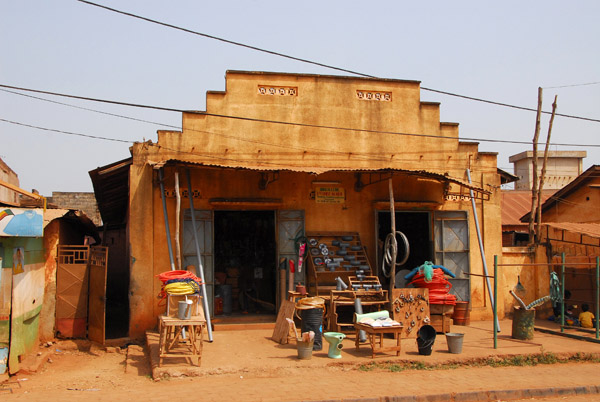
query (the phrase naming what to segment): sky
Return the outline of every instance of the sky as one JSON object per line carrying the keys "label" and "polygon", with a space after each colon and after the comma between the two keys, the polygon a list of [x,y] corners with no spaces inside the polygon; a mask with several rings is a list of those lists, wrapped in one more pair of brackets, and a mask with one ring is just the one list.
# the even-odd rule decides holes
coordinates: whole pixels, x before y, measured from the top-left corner
{"label": "sky", "polygon": [[[211,1],[183,0],[97,0],[96,3],[206,34],[377,77],[420,81],[422,87],[536,109],[538,87],[544,88],[543,109],[548,112],[556,94],[559,113],[600,120],[600,4],[597,0],[568,2],[549,0],[487,2],[477,1],[314,1],[292,2],[279,0]],[[251,50],[122,15],[74,0],[0,0],[0,85],[4,85],[109,100],[187,110],[204,110],[206,91],[224,91],[226,70],[267,71],[335,75],[350,74]],[[43,95],[0,87],[0,158],[18,174],[21,188],[51,197],[53,191],[70,192],[93,191],[88,171],[130,157],[129,148],[134,141],[157,140],[156,131],[181,126],[181,113],[143,109]],[[421,90],[421,101],[441,102],[441,121],[459,123],[459,137],[532,142],[536,113]],[[587,151],[583,168],[600,163],[600,122],[562,117],[555,117],[551,143],[584,145],[580,146],[551,145],[551,150]],[[509,156],[532,149],[532,144],[508,144],[480,141],[479,151],[498,152],[498,168],[513,172]],[[543,115],[540,139],[545,142],[550,116]],[[64,132],[40,130],[30,125]]]}

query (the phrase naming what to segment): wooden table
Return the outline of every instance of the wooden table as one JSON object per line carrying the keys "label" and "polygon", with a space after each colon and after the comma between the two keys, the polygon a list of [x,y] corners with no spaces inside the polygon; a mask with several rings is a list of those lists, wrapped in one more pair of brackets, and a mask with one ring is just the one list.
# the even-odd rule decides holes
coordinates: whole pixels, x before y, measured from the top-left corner
{"label": "wooden table", "polygon": [[[370,344],[372,351],[372,358],[374,358],[376,353],[391,352],[395,351],[397,356],[399,356],[401,351],[401,334],[404,326],[374,327],[366,324],[358,323],[353,323],[356,330],[356,335],[355,346],[358,351],[360,344],[359,337],[359,331],[362,330],[368,335]],[[396,346],[392,346],[384,347],[383,342],[384,335],[389,333],[393,334],[394,338],[396,342]]]}
{"label": "wooden table", "polygon": [[[158,366],[161,366],[164,357],[176,357],[197,358],[197,365],[200,366],[203,343],[203,329],[206,324],[204,317],[200,316],[193,316],[188,320],[183,320],[176,317],[159,316],[159,332],[160,336],[159,343],[159,361]],[[185,332],[185,339],[183,335]]]}

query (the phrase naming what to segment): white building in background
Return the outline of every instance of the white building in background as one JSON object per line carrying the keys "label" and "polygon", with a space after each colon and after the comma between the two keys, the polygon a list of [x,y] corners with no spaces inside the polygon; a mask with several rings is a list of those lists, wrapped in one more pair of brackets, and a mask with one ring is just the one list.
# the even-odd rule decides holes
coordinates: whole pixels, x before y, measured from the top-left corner
{"label": "white building in background", "polygon": [[[546,176],[543,188],[548,190],[552,189],[557,190],[562,188],[579,176],[583,172],[582,165],[583,158],[587,156],[587,151],[550,151],[548,155],[546,170]],[[509,162],[513,163],[515,176],[520,178],[515,184],[515,190],[531,190],[532,186],[533,172],[533,151],[525,151],[509,157]],[[537,162],[538,178],[541,173],[544,155],[544,151],[538,151],[537,156]]]}

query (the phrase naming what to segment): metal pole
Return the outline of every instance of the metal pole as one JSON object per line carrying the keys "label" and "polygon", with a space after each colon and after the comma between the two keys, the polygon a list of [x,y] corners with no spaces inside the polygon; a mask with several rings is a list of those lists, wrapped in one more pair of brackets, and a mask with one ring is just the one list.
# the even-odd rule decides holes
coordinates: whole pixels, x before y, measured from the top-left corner
{"label": "metal pole", "polygon": [[600,333],[600,327],[598,327],[598,321],[600,321],[598,317],[599,314],[600,316],[600,257],[596,257],[596,339],[599,339]]}
{"label": "metal pole", "polygon": [[164,218],[165,222],[166,233],[167,243],[170,261],[171,266],[171,270],[176,270],[175,266],[171,241],[170,230],[166,202],[164,186],[164,175],[163,168],[158,169],[159,178],[159,182],[162,202]]}
{"label": "metal pole", "polygon": [[564,251],[561,255],[561,297],[562,301],[561,306],[561,332],[564,332],[565,318],[565,254]]}
{"label": "metal pole", "polygon": [[499,332],[499,329],[497,313],[497,305],[496,301],[497,293],[497,286],[498,256],[494,254],[494,301],[493,305],[494,325],[494,349],[497,349],[498,345],[497,333]]}
{"label": "metal pole", "polygon": [[193,233],[198,262],[196,269],[197,276],[202,280],[201,288],[203,300],[203,307],[207,326],[207,330],[209,341],[213,341],[212,329],[211,324],[211,319],[207,297],[201,251],[199,244],[195,218],[195,211],[193,203],[193,195],[192,191],[190,169],[186,169],[188,191],[188,195],[190,206],[190,210]]}
{"label": "metal pole", "polygon": [[[396,236],[395,213],[395,204],[392,181],[392,177],[390,177],[388,182],[390,201],[391,227],[391,231],[393,238],[393,245],[396,245]],[[397,246],[392,248],[392,252],[390,268],[390,276],[389,297],[390,309],[392,308],[393,302],[393,290],[395,287],[395,272],[397,253]]]}
{"label": "metal pole", "polygon": [[[495,297],[492,299],[491,289],[487,265],[485,257],[485,252],[481,234],[480,229],[473,190],[469,189],[475,224],[478,240],[482,261],[489,296],[492,300],[492,308],[495,308]],[[468,169],[466,170],[469,184],[472,183],[471,179],[470,170]],[[495,321],[500,333],[500,328],[498,319],[499,318],[495,317]]]}

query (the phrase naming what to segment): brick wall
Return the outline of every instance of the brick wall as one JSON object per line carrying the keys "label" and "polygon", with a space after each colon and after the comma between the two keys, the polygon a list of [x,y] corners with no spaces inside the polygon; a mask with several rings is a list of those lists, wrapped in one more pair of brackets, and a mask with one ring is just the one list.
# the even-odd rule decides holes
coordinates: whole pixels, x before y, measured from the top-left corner
{"label": "brick wall", "polygon": [[97,204],[94,193],[88,192],[52,192],[52,197],[48,197],[48,202],[56,205],[62,208],[82,210],[97,226],[103,225],[102,224],[100,213]]}

